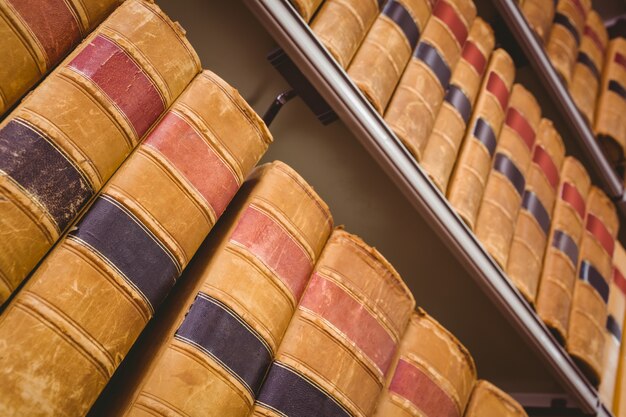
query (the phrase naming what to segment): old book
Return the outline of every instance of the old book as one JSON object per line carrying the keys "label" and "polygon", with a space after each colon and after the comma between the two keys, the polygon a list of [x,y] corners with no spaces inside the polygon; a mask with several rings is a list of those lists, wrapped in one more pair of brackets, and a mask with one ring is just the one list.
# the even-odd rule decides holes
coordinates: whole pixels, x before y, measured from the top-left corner
{"label": "old book", "polygon": [[385,112],[384,118],[395,133],[417,160],[421,160],[424,148],[433,128],[434,122],[447,90],[451,76],[461,55],[461,51],[467,39],[469,29],[476,15],[476,9],[472,0],[439,0],[434,7],[420,40],[404,72]]}
{"label": "old book", "polygon": [[6,111],[50,70],[56,66],[74,46],[94,29],[123,0],[52,0],[44,1],[22,0],[1,0],[0,5],[0,79],[0,116]]}
{"label": "old book", "polygon": [[311,23],[311,28],[342,68],[347,68],[384,4],[384,0],[326,0]]}
{"label": "old book", "polygon": [[476,370],[474,362],[469,352],[456,338],[435,320],[419,308],[412,316],[401,342],[398,352],[395,356],[383,391],[379,399],[374,417],[420,417],[424,415],[462,416],[476,380]]}
{"label": "old book", "polygon": [[70,225],[84,206],[102,187],[153,124],[172,103],[200,70],[199,59],[185,38],[182,29],[168,19],[153,2],[130,0],[121,6],[74,52],[0,124],[0,303],[4,302]]}
{"label": "old book", "polygon": [[204,72],[196,78],[141,145],[116,173],[84,216],[46,258],[0,317],[0,343],[3,347],[0,363],[0,415],[58,416],[77,416],[85,414],[171,288],[253,166],[264,152],[271,138],[264,124],[233,89],[210,72]]}
{"label": "old book", "polygon": [[522,207],[517,220],[506,269],[507,274],[523,295],[531,304],[535,303],[545,250],[549,235],[553,210],[558,189],[560,172],[565,156],[565,147],[562,139],[550,120],[542,119],[539,125],[531,163],[526,178],[526,186],[522,200]]}
{"label": "old book", "polygon": [[290,1],[301,16],[306,22],[309,22],[317,10],[324,0],[290,0]]}
{"label": "old book", "polygon": [[386,4],[362,43],[348,69],[348,73],[351,78],[378,112],[383,113],[420,37],[422,31],[431,13],[431,0],[390,0]]}
{"label": "old book", "polygon": [[528,23],[533,30],[544,43],[547,40],[555,14],[556,1],[536,0],[525,0],[520,3],[520,7]]}
{"label": "old book", "polygon": [[475,225],[476,219],[491,166],[491,162],[496,148],[498,138],[504,119],[508,103],[510,91],[515,77],[515,66],[510,56],[502,49],[497,49],[492,55],[487,73],[483,81],[477,101],[460,149],[459,153],[447,191],[448,200],[468,226],[473,229]]}
{"label": "old book", "polygon": [[585,219],[585,228],[581,237],[578,276],[574,289],[566,347],[568,352],[579,364],[582,370],[595,385],[601,381],[602,369],[604,358],[605,326],[607,318],[607,304],[609,296],[609,283],[612,276],[613,254],[619,223],[615,207],[607,195],[597,187],[592,186],[589,194]]}
{"label": "old book", "polygon": [[331,236],[315,268],[264,382],[253,410],[252,416],[311,417],[347,416],[364,417],[372,414],[401,337],[415,304],[413,297],[395,270],[380,254],[357,237],[338,228]]}
{"label": "old book", "polygon": [[557,5],[552,27],[546,45],[546,51],[553,65],[566,84],[570,82],[573,70],[576,60],[587,15],[591,8],[591,0],[559,0]]}
{"label": "old book", "polygon": [[548,239],[535,307],[538,314],[544,322],[562,342],[566,340],[571,306],[579,258],[579,247],[584,228],[584,223],[587,197],[591,186],[591,181],[585,168],[579,161],[569,156],[565,158],[561,171],[558,194],[553,211],[551,228]]}
{"label": "old book", "polygon": [[464,415],[466,417],[528,417],[521,405],[506,393],[487,381],[481,380],[475,386],[471,398]]}
{"label": "old book", "polygon": [[531,163],[537,130],[541,119],[541,108],[532,94],[519,84],[515,84],[512,91],[504,123],[502,127],[495,152],[493,165],[488,178],[476,222],[475,231],[477,237],[502,268],[506,268],[511,245],[519,212],[521,208],[524,195],[526,178]]}
{"label": "old book", "polygon": [[490,26],[478,16],[474,21],[465,44],[459,61],[454,71],[445,97],[434,124],[431,135],[426,144],[421,162],[423,167],[438,188],[445,193],[452,170],[478,95],[485,71],[491,72],[493,68],[487,69],[487,64],[495,43],[494,33]]}
{"label": "old book", "polygon": [[608,34],[601,18],[597,12],[592,10],[588,13],[585,26],[582,35],[581,42],[569,89],[573,99],[579,109],[586,119],[590,126],[593,126],[596,105],[600,88],[601,76],[603,71],[605,52],[608,41]]}
{"label": "old book", "polygon": [[620,243],[616,241],[614,252],[613,261],[614,268],[610,285],[608,308],[608,316],[606,322],[604,360],[602,377],[600,386],[598,390],[600,398],[603,402],[610,409],[613,403],[617,380],[620,352],[620,347],[622,340],[624,317],[626,313],[626,252]]}
{"label": "old book", "polygon": [[624,116],[626,112],[626,38],[615,38],[609,42],[606,54],[599,99],[596,111],[594,129],[595,133],[611,161],[615,164],[622,163],[624,159],[624,150],[626,146],[626,120]]}

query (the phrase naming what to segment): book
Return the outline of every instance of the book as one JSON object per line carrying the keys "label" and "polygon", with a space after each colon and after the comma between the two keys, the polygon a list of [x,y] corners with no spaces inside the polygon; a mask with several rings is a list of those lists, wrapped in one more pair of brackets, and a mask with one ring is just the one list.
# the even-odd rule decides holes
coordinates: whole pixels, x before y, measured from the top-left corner
{"label": "book", "polygon": [[592,186],[587,201],[587,211],[585,217],[585,228],[582,234],[578,270],[578,278],[575,283],[572,301],[568,334],[566,346],[568,352],[574,359],[593,384],[597,385],[601,380],[604,357],[605,327],[607,319],[607,305],[613,268],[613,255],[619,223],[615,207],[607,195],[597,187]]}
{"label": "book", "polygon": [[591,181],[585,167],[576,159],[568,155],[564,160],[560,175],[558,194],[553,211],[552,220],[535,306],[537,313],[559,341],[564,342],[567,337],[571,305],[579,259],[579,245],[583,233],[587,199],[591,186]]}
{"label": "book", "polygon": [[577,58],[569,88],[572,98],[590,126],[593,126],[596,106],[604,64],[605,53],[608,41],[608,33],[601,18],[597,12],[592,10],[588,13],[586,22],[582,34],[581,42]]}
{"label": "book", "polygon": [[306,22],[310,22],[310,21],[314,14],[317,10],[324,0],[290,0],[291,3],[297,11]]}
{"label": "book", "polygon": [[392,365],[383,391],[379,398],[374,417],[420,417],[424,415],[462,416],[476,380],[476,368],[472,357],[465,347],[446,329],[423,310],[418,308],[412,315]]}
{"label": "book", "polygon": [[0,415],[56,416],[78,416],[86,413],[172,287],[248,173],[264,152],[271,138],[267,128],[235,90],[209,71],[198,75],[141,145],[116,173],[90,208],[69,233],[45,259],[0,317],[0,344],[4,347],[0,362]]}
{"label": "book", "polygon": [[520,8],[528,23],[533,30],[544,43],[547,40],[555,14],[556,1],[534,0],[522,0],[520,3]]}
{"label": "book", "polygon": [[316,265],[308,285],[295,312],[264,382],[253,410],[252,416],[311,417],[351,416],[364,417],[372,414],[403,332],[415,305],[414,299],[398,274],[380,253],[355,236],[339,229],[333,232]]}
{"label": "book", "polygon": [[522,200],[522,206],[517,221],[506,268],[507,274],[526,299],[534,306],[540,278],[545,250],[548,241],[554,204],[557,196],[560,172],[565,156],[565,147],[561,137],[550,120],[542,119],[539,124],[531,162],[526,179],[526,187]]}
{"label": "book", "polygon": [[485,72],[490,73],[494,68],[486,68],[495,43],[495,37],[492,29],[485,21],[477,17],[472,25],[460,59],[454,71],[443,103],[435,120],[431,135],[426,144],[421,162],[422,166],[440,191],[445,193],[455,161],[473,111],[473,106],[476,101]]}
{"label": "book", "polygon": [[501,130],[495,152],[493,165],[488,178],[476,222],[475,231],[477,237],[502,268],[506,268],[509,254],[517,220],[523,201],[526,179],[531,161],[536,139],[536,134],[541,118],[541,109],[533,95],[520,84],[514,84],[512,91],[504,123]]}
{"label": "book", "polygon": [[480,380],[475,386],[464,416],[467,417],[528,417],[522,406],[509,395],[488,381]]}
{"label": "book", "polygon": [[467,39],[469,30],[476,15],[476,9],[472,0],[439,0],[435,5],[418,44],[403,74],[384,114],[385,121],[417,160],[421,161],[424,148],[433,128],[434,122],[447,90],[451,76],[460,57],[462,49]]}
{"label": "book", "polygon": [[348,75],[379,113],[383,114],[389,101],[418,41],[431,12],[431,0],[390,0],[386,4],[369,31],[348,68]]}
{"label": "book", "polygon": [[199,59],[185,38],[183,30],[167,18],[153,2],[130,0],[121,6],[35,90],[0,124],[0,304],[4,302],[66,230],[86,205],[102,187],[154,123],[179,95],[200,70]]}
{"label": "book", "polygon": [[37,1],[3,0],[0,4],[0,59],[0,117],[73,49],[75,45],[87,35],[110,13],[120,4],[123,0],[59,0]]}
{"label": "book", "polygon": [[474,229],[476,219],[491,166],[491,162],[497,145],[497,141],[508,104],[509,97],[515,75],[515,66],[510,56],[502,49],[497,49],[493,53],[471,118],[447,189],[447,197],[449,202],[470,229]]}
{"label": "book", "polygon": [[555,69],[565,82],[565,84],[569,84],[571,80],[572,74],[577,57],[582,35],[584,28],[587,15],[591,8],[591,0],[559,0],[557,4],[553,22],[546,46],[546,51]]}
{"label": "book", "polygon": [[325,0],[311,24],[311,28],[318,38],[324,45],[343,69],[347,68],[384,4],[384,0]]}

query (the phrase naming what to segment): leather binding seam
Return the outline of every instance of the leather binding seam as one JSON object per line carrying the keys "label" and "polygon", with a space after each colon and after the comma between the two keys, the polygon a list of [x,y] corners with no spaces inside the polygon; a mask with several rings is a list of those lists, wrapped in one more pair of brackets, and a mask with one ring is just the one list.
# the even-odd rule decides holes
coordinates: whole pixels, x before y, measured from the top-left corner
{"label": "leather binding seam", "polygon": [[522,203],[522,207],[532,215],[540,227],[546,237],[549,233],[550,225],[550,216],[548,212],[539,199],[537,195],[528,189],[526,189],[524,193]]}
{"label": "leather binding seam", "polygon": [[600,38],[597,33],[591,26],[587,25],[586,24],[583,31],[583,35],[589,37],[592,41],[602,53],[603,56],[606,48],[606,47],[600,39]]}
{"label": "leather binding seam", "polygon": [[451,84],[447,92],[445,97],[445,101],[449,103],[457,112],[463,120],[466,126],[471,116],[472,106],[470,101],[465,94],[461,88],[454,84]]}
{"label": "leather binding seam", "polygon": [[462,55],[462,59],[469,63],[476,72],[481,78],[487,66],[487,61],[483,53],[475,43],[470,40],[467,40],[463,48]]}
{"label": "leather binding seam", "polygon": [[608,304],[609,290],[609,286],[606,280],[598,270],[587,260],[583,260],[580,266],[578,276],[581,281],[586,283],[592,287],[595,291],[601,298],[603,300],[604,304]]}
{"label": "leather binding seam", "polygon": [[551,156],[544,148],[541,144],[537,144],[534,148],[532,161],[539,167],[543,175],[551,186],[556,193],[560,180],[560,173]]}
{"label": "leather binding seam", "polygon": [[175,413],[175,417],[191,417],[163,399],[144,392],[141,392],[136,401],[134,406],[151,415],[156,417],[161,415],[161,411],[157,409],[154,405],[149,403],[150,402],[158,403],[158,405],[162,407],[167,409],[171,413]]}
{"label": "leather binding seam", "polygon": [[493,157],[496,148],[497,142],[496,136],[491,127],[489,123],[481,117],[476,120],[476,122],[473,131],[473,136],[484,148],[488,153],[490,158]]}
{"label": "leather binding seam", "polygon": [[463,46],[468,36],[468,32],[466,24],[460,16],[455,8],[445,0],[439,0],[432,11],[432,16],[438,18],[445,26],[449,32],[451,32],[459,47]]}
{"label": "leather binding seam", "polygon": [[571,262],[571,263],[574,268],[578,265],[579,250],[577,245],[575,241],[565,232],[558,229],[554,231],[551,246],[560,252],[566,255]]}
{"label": "leather binding seam", "polygon": [[451,72],[445,60],[436,48],[425,41],[421,41],[417,46],[413,55],[417,59],[425,64],[428,69],[433,73],[439,82],[440,87],[445,90],[451,77]]}
{"label": "leather binding seam", "polygon": [[418,42],[420,35],[420,31],[415,21],[409,12],[404,6],[403,4],[395,0],[390,0],[385,5],[381,14],[387,17],[397,25],[401,30],[409,44],[410,50],[414,50]]}
{"label": "leather binding seam", "polygon": [[502,153],[497,153],[495,156],[493,170],[505,176],[521,198],[523,194],[525,186],[525,179],[523,174],[509,157]]}
{"label": "leather binding seam", "polygon": [[509,89],[506,84],[498,74],[493,70],[489,75],[486,86],[486,90],[494,96],[499,104],[503,113],[507,109],[509,97]]}
{"label": "leather binding seam", "polygon": [[622,331],[619,324],[615,318],[612,314],[608,314],[607,318],[606,327],[606,328],[610,335],[614,338],[617,343],[621,343],[621,339]]}
{"label": "leather binding seam", "polygon": [[535,142],[535,131],[521,112],[514,107],[509,107],[506,114],[505,125],[512,129],[524,143],[530,152],[532,150]]}
{"label": "leather binding seam", "polygon": [[567,16],[561,13],[557,12],[554,18],[554,24],[561,26],[572,36],[575,41],[576,45],[579,46],[581,41],[579,33],[574,25]]}
{"label": "leather binding seam", "polygon": [[563,182],[560,195],[561,199],[571,207],[576,213],[581,221],[585,218],[585,211],[586,204],[584,199],[574,184],[567,182]]}
{"label": "leather binding seam", "polygon": [[620,96],[622,100],[626,100],[626,89],[616,80],[610,80],[608,86],[608,90],[613,92]]}

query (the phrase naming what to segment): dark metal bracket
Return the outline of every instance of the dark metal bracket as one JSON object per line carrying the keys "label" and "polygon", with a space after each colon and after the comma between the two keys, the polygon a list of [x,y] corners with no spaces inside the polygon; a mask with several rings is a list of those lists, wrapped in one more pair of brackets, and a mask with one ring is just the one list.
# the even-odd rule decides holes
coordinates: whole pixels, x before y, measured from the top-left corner
{"label": "dark metal bracket", "polygon": [[292,89],[283,92],[278,95],[266,111],[263,116],[263,120],[265,124],[269,127],[277,115],[284,105],[292,99],[297,96],[296,91]]}

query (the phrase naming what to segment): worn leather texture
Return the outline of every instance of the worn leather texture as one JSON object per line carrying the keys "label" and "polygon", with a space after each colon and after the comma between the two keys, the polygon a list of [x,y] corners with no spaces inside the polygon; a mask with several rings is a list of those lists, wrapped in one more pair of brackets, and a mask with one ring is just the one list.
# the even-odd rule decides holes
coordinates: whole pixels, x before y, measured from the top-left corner
{"label": "worn leather texture", "polygon": [[455,337],[422,309],[418,309],[411,317],[394,360],[383,391],[379,398],[374,417],[422,417],[423,415],[462,416],[476,379],[476,368],[470,353]]}
{"label": "worn leather texture", "polygon": [[570,315],[570,320],[566,347],[571,356],[580,363],[582,369],[594,383],[600,383],[604,361],[605,326],[607,319],[607,306],[610,280],[612,276],[613,258],[613,250],[619,226],[619,220],[614,206],[610,199],[599,188],[592,186],[589,194],[585,219],[585,228],[582,235],[580,247],[580,256],[578,268],[578,278],[575,284]]}
{"label": "worn leather texture", "polygon": [[506,393],[489,382],[481,379],[475,386],[465,413],[464,417],[529,417],[521,405]]}
{"label": "worn leather texture", "polygon": [[495,43],[495,38],[492,28],[478,16],[471,27],[467,41],[464,47],[459,61],[452,75],[451,81],[443,103],[435,121],[430,137],[427,142],[421,164],[440,191],[445,193],[462,141],[472,114],[473,107],[476,101],[484,75],[488,70],[487,65]]}
{"label": "worn leather texture", "polygon": [[508,104],[508,100],[515,76],[515,66],[510,56],[502,49],[498,49],[492,54],[487,72],[484,78],[474,110],[466,131],[447,191],[448,200],[468,226],[473,229],[475,225],[476,219],[489,173],[498,138]]}
{"label": "worn leather texture", "polygon": [[41,79],[47,72],[55,67],[62,59],[110,13],[124,0],[52,0],[44,1],[22,0],[1,0],[0,5],[0,79],[0,116]]}
{"label": "worn leather texture", "polygon": [[262,122],[231,87],[209,72],[199,74],[141,145],[123,165],[83,217],[47,257],[0,317],[0,343],[4,347],[0,360],[0,414],[4,416],[80,416],[86,413],[169,291],[247,174],[266,149],[271,137]]}
{"label": "worn leather texture", "polygon": [[33,92],[0,125],[0,264],[0,302],[4,302],[11,293],[31,271],[139,142],[141,138],[200,70],[199,60],[178,25],[170,21],[154,3],[132,0],[123,4]]}
{"label": "worn leather texture", "polygon": [[430,0],[390,0],[386,4],[362,43],[348,69],[348,73],[351,78],[378,112],[383,114],[409,60],[430,15],[432,6]]}
{"label": "worn leather texture", "polygon": [[365,417],[372,414],[403,332],[408,322],[415,303],[410,292],[394,269],[380,254],[357,237],[337,228],[332,234],[319,260],[269,371],[253,410],[253,416],[316,416],[320,417],[349,416]]}
{"label": "worn leather texture", "polygon": [[422,158],[424,148],[433,128],[434,122],[447,91],[451,76],[458,62],[470,28],[476,15],[476,8],[471,0],[440,0],[435,4],[431,17],[426,25],[419,43],[402,76],[385,113],[385,119],[394,132],[418,161]]}
{"label": "worn leather texture", "polygon": [[587,198],[591,187],[591,181],[585,168],[580,162],[571,156],[566,156],[561,171],[557,197],[553,211],[551,228],[546,249],[535,307],[538,314],[544,322],[562,342],[566,341],[569,324],[569,318],[579,258],[580,242],[583,232]]}
{"label": "worn leather texture", "polygon": [[520,2],[520,7],[527,21],[530,26],[543,42],[547,41],[548,36],[552,25],[555,12],[555,2],[548,2],[544,0],[524,0]]}
{"label": "worn leather texture", "polygon": [[475,232],[477,237],[502,268],[506,269],[508,258],[518,216],[524,196],[525,184],[536,140],[536,134],[541,118],[541,109],[533,95],[520,84],[514,84],[504,122],[495,152],[494,162],[487,181],[482,201],[477,218]]}
{"label": "worn leather texture", "polygon": [[383,1],[379,0],[325,0],[311,24],[311,28],[342,68],[347,68],[369,30],[379,14]]}
{"label": "worn leather texture", "polygon": [[306,22],[309,22],[317,10],[324,0],[290,0],[292,4],[301,16]]}
{"label": "worn leather texture", "polygon": [[526,187],[521,210],[518,217],[512,242],[506,269],[507,274],[527,300],[534,305],[540,278],[546,246],[548,240],[553,210],[559,184],[559,175],[565,156],[565,147],[561,137],[550,120],[542,119],[539,125],[531,162],[526,179]]}

